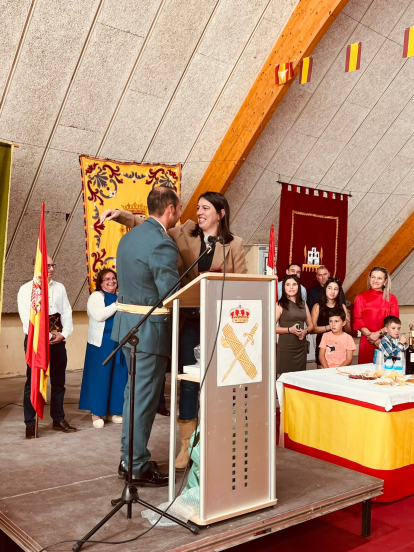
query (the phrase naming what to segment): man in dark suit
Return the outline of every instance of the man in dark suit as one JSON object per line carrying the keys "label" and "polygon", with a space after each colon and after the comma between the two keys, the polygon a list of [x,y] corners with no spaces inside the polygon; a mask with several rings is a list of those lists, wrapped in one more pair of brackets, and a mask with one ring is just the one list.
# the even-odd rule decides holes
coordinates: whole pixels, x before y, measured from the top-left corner
{"label": "man in dark suit", "polygon": [[[126,234],[119,243],[117,254],[117,271],[119,288],[118,301],[118,311],[115,316],[112,334],[112,339],[119,341],[141,320],[146,313],[173,284],[179,277],[177,266],[178,249],[173,240],[167,235],[167,231],[175,226],[181,216],[181,201],[172,188],[158,187],[152,190],[147,199],[149,218]],[[168,484],[168,477],[160,473],[155,462],[149,462],[151,455],[147,446],[156,412],[161,389],[165,374],[168,358],[171,353],[171,316],[169,310],[160,308],[141,327],[138,334],[139,342],[137,347],[134,426],[133,467],[134,482],[146,486],[164,486]],[[128,451],[130,382],[127,383],[124,397],[123,426],[119,474],[122,478],[128,469]],[[130,344],[122,348],[129,364]]]}

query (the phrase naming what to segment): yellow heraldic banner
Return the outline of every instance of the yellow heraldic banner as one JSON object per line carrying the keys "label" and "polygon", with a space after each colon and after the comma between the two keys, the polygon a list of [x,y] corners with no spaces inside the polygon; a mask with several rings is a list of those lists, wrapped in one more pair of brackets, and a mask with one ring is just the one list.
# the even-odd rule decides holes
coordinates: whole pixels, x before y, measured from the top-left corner
{"label": "yellow heraldic banner", "polygon": [[178,163],[173,165],[129,162],[123,162],[80,155],[80,161],[82,181],[85,229],[87,264],[89,288],[91,292],[95,291],[97,273],[104,268],[116,269],[116,255],[119,242],[122,237],[129,229],[122,225],[112,222],[100,223],[100,216],[107,209],[117,209],[128,210],[137,215],[148,216],[147,207],[147,196],[154,187],[163,186],[171,188],[181,195],[181,185],[182,165]]}

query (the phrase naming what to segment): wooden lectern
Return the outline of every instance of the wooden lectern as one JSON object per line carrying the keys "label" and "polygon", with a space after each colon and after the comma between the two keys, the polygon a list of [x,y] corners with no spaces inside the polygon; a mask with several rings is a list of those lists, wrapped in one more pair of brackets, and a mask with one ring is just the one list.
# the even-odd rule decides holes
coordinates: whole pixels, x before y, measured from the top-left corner
{"label": "wooden lectern", "polygon": [[[200,307],[200,377],[203,382],[200,392],[200,514],[190,519],[197,524],[205,525],[276,504],[276,385],[275,336],[276,280],[274,276],[228,274],[225,278],[220,331],[217,336],[224,275],[217,273],[204,273],[167,300],[163,305],[173,307],[170,442],[169,469],[169,502],[175,498],[176,421],[177,415],[177,379],[199,380],[198,376],[178,375],[179,307]],[[205,378],[205,372],[212,355],[212,360]]]}

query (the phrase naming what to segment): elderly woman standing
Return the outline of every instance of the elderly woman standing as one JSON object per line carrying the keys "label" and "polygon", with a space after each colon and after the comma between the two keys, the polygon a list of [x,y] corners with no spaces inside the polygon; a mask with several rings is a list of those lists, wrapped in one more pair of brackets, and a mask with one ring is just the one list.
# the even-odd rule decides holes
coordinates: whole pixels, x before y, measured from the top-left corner
{"label": "elderly woman standing", "polygon": [[96,290],[89,298],[87,305],[87,311],[89,318],[89,327],[83,377],[79,405],[79,409],[91,411],[94,428],[101,428],[105,425],[103,418],[109,414],[112,423],[122,423],[123,398],[128,376],[128,370],[125,358],[120,349],[116,355],[107,365],[102,367],[102,363],[118,344],[111,340],[111,335],[114,317],[117,310],[117,275],[112,269],[103,269],[98,275],[97,279]]}
{"label": "elderly woman standing", "polygon": [[383,325],[384,318],[390,315],[399,316],[399,307],[397,299],[391,292],[391,280],[387,270],[382,267],[374,267],[369,271],[368,282],[368,290],[355,298],[354,307],[354,319],[353,328],[361,332],[361,336],[359,348],[358,363],[361,364],[372,363],[376,345],[382,337],[385,332]]}

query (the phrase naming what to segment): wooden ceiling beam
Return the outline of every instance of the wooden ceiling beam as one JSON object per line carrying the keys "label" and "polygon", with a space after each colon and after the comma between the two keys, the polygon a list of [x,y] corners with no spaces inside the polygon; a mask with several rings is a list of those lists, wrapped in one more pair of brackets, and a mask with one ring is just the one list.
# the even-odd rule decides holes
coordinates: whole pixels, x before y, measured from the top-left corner
{"label": "wooden ceiling beam", "polygon": [[373,267],[378,266],[385,267],[391,275],[404,261],[414,249],[414,212],[410,216],[378,254],[359,277],[346,292],[346,299],[352,303],[357,295],[367,290],[367,280],[369,272]]}
{"label": "wooden ceiling beam", "polygon": [[195,220],[198,196],[207,191],[225,193],[270,119],[290,87],[293,80],[283,85],[275,86],[275,65],[292,61],[297,76],[302,58],[310,55],[349,0],[300,0],[260,72],[202,178],[184,210],[181,218],[182,222],[191,219]]}

